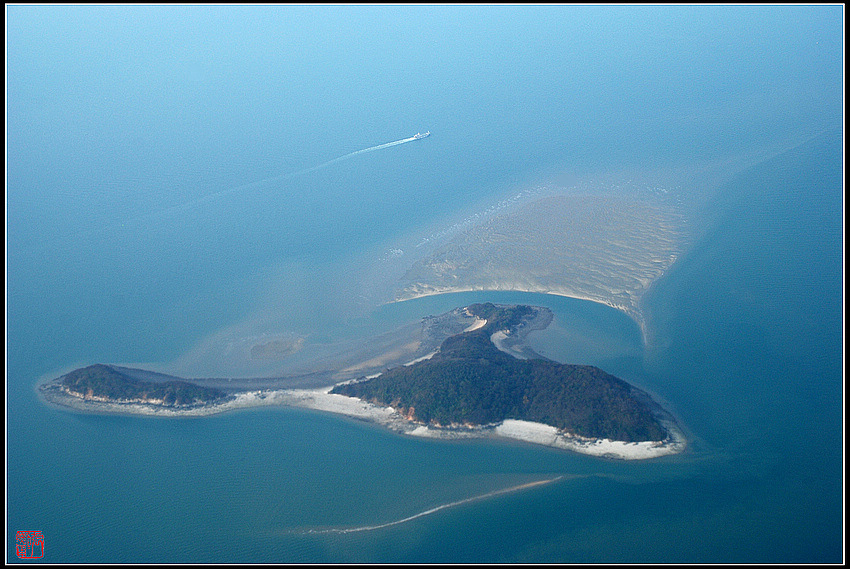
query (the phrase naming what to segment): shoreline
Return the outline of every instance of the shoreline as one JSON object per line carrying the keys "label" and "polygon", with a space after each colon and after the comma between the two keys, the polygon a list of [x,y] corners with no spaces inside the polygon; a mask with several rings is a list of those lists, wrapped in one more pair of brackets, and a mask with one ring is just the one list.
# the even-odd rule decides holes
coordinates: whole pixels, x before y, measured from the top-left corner
{"label": "shoreline", "polygon": [[[288,388],[270,387],[232,392],[217,402],[192,406],[169,406],[146,403],[85,399],[68,393],[55,381],[37,386],[37,393],[47,403],[60,408],[95,414],[116,414],[167,417],[202,417],[242,409],[270,406],[303,408],[340,415],[380,425],[402,435],[444,439],[495,438],[509,439],[561,449],[603,458],[626,460],[642,460],[680,453],[686,448],[686,438],[673,417],[644,392],[632,386],[643,397],[647,398],[667,435],[664,440],[633,442],[588,438],[561,431],[551,425],[516,419],[508,419],[488,425],[429,425],[411,420],[391,407],[378,405],[356,398],[329,392],[337,385],[365,379],[361,376],[321,387],[305,388]],[[537,313],[517,328],[499,331],[491,335],[491,340],[498,349],[520,359],[537,355],[523,343],[529,332],[547,328],[553,317],[548,308],[535,307]],[[481,329],[487,320],[476,318],[464,328],[464,332]],[[437,349],[401,365],[409,365],[428,359],[437,353]],[[472,317],[464,308],[453,311]],[[379,373],[364,378],[376,377]]]}
{"label": "shoreline", "polygon": [[603,305],[616,310],[626,315],[634,321],[640,329],[642,342],[645,348],[649,343],[648,328],[645,317],[639,307],[642,295],[634,298],[632,302],[628,304],[618,303],[612,300],[600,297],[595,297],[585,294],[541,288],[521,288],[517,287],[503,288],[496,287],[492,288],[471,286],[467,287],[448,287],[440,288],[434,287],[430,290],[426,290],[399,296],[395,299],[388,302],[386,304],[400,303],[432,296],[470,292],[512,292],[548,295],[592,302]]}
{"label": "shoreline", "polygon": [[86,413],[136,415],[166,417],[201,417],[237,410],[269,406],[302,408],[335,414],[380,425],[402,435],[441,439],[502,438],[537,444],[603,458],[626,460],[650,459],[682,452],[686,446],[684,435],[672,419],[663,419],[662,423],[669,436],[663,441],[630,442],[585,438],[558,431],[554,426],[522,420],[506,419],[498,423],[486,425],[453,425],[446,427],[436,427],[409,420],[391,407],[383,407],[355,398],[329,393],[333,386],[316,389],[287,389],[238,392],[225,401],[191,408],[171,408],[152,404],[107,402],[86,400],[66,394],[51,386],[44,386],[39,390],[48,403]]}

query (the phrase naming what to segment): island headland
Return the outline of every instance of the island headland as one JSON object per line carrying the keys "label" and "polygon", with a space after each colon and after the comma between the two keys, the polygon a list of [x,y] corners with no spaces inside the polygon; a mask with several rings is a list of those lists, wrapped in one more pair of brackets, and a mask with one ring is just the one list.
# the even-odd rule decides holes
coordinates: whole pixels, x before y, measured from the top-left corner
{"label": "island headland", "polygon": [[[421,349],[439,346],[411,361],[368,375],[357,375],[318,389],[279,389],[270,377],[262,389],[225,388],[226,380],[189,380],[133,368],[99,364],[77,369],[39,387],[42,397],[50,403],[84,412],[137,414],[163,416],[200,416],[241,408],[269,405],[305,407],[375,422],[403,434],[441,438],[506,437],[611,458],[630,459],[651,458],[682,451],[686,443],[674,419],[647,394],[597,367],[557,363],[533,352],[522,342],[530,331],[547,327],[553,316],[547,308],[485,303],[458,309],[424,323]],[[458,332],[461,321],[466,327]]]}

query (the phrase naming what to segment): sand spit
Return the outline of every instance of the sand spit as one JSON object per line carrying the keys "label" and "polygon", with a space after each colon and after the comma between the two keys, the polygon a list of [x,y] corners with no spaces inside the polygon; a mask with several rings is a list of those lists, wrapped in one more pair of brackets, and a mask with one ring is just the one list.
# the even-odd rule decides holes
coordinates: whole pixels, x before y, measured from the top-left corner
{"label": "sand spit", "polygon": [[637,322],[646,336],[645,324],[639,307],[644,294],[674,263],[687,247],[690,233],[679,205],[664,194],[637,192],[632,195],[608,192],[547,196],[469,227],[425,255],[413,261],[395,286],[392,300],[399,301],[448,293],[475,291],[515,291],[547,294],[589,300],[621,310]]}
{"label": "sand spit", "polygon": [[563,475],[548,479],[544,479],[497,490],[483,494],[444,504],[428,509],[404,518],[376,525],[319,529],[310,529],[303,532],[309,534],[326,534],[330,533],[343,534],[376,530],[409,522],[418,518],[436,513],[441,510],[508,493],[515,492],[559,481],[564,478]]}

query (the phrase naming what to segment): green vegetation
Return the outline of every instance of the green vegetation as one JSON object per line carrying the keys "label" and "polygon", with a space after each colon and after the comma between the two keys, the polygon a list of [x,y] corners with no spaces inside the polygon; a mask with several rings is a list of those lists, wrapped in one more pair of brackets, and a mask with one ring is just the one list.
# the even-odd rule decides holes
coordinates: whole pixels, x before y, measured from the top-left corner
{"label": "green vegetation", "polygon": [[226,397],[226,393],[220,390],[201,386],[185,381],[144,382],[126,375],[107,365],[97,364],[67,373],[59,379],[60,385],[73,395],[85,398],[102,398],[113,402],[132,401],[139,401],[171,406],[181,406],[205,404]]}
{"label": "green vegetation", "polygon": [[483,303],[481,304],[474,304],[467,307],[467,311],[471,314],[487,321],[485,329],[490,330],[490,333],[500,330],[513,329],[519,325],[522,321],[534,315],[534,308],[525,305],[507,306],[498,306],[491,303]]}
{"label": "green vegetation", "polygon": [[627,441],[660,440],[665,439],[665,432],[647,405],[633,395],[633,388],[625,382],[593,366],[563,364],[543,359],[519,360],[497,349],[489,339],[495,331],[514,328],[535,312],[528,306],[506,307],[487,304],[469,306],[470,313],[488,320],[487,325],[477,330],[456,335],[447,339],[433,358],[411,365],[394,368],[370,380],[336,386],[331,392],[359,398],[379,404],[392,406],[416,420],[439,425],[462,424],[491,424],[507,419],[520,419],[548,424],[580,436]]}

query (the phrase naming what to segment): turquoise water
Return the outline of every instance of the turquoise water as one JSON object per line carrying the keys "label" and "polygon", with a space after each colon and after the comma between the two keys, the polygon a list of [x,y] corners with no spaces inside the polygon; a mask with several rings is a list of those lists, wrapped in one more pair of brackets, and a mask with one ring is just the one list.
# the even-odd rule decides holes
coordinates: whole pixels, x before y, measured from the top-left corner
{"label": "turquoise water", "polygon": [[[532,336],[534,346],[563,346],[568,354],[575,349],[557,340],[584,331],[586,362],[598,364],[669,400],[692,439],[686,454],[640,463],[607,461],[519,443],[484,441],[447,442],[406,438],[357,421],[296,409],[249,410],[205,418],[172,420],[70,414],[34,404],[32,392],[21,396],[32,412],[21,427],[26,434],[26,448],[11,444],[12,457],[29,449],[28,461],[10,461],[10,480],[29,480],[28,484],[10,485],[10,509],[12,527],[39,525],[49,547],[67,561],[350,562],[640,562],[833,560],[840,556],[840,358],[829,348],[807,359],[807,367],[822,378],[817,390],[794,374],[777,374],[772,351],[743,369],[738,363],[717,361],[728,351],[719,338],[705,360],[684,364],[674,356],[662,360],[676,371],[646,372],[640,362],[640,329],[620,312],[590,302],[518,293],[466,293],[427,298],[382,309],[427,314],[478,300],[548,304],[557,314],[551,330]],[[551,484],[468,502],[383,529],[344,534],[311,532],[378,525],[404,519],[437,507],[527,482],[564,476]],[[696,333],[703,333],[697,312],[692,312]]]}
{"label": "turquoise water", "polygon": [[[842,558],[842,205],[842,110],[842,7],[676,7],[509,7],[353,8],[221,7],[93,7],[10,7],[7,14],[7,561],[14,562],[14,530],[42,530],[46,562],[840,562]],[[684,454],[639,463],[610,461],[509,441],[435,441],[406,438],[358,421],[297,409],[253,409],[204,418],[164,419],[73,414],[40,404],[33,386],[70,368],[93,363],[172,362],[221,329],[257,321],[257,333],[279,330],[329,342],[358,330],[377,332],[483,299],[544,305],[556,312],[552,327],[529,338],[539,352],[561,361],[596,364],[654,394],[679,420],[691,443]],[[520,293],[440,295],[363,311],[349,267],[403,239],[436,231],[556,173],[566,177],[633,170],[645,176],[666,169],[680,173],[675,185],[703,233],[643,300],[652,342],[643,347],[638,325],[616,310],[586,301]],[[285,176],[429,129],[430,138],[370,152],[300,176]],[[757,163],[752,169],[720,168],[730,179],[718,188],[705,182],[705,163],[738,164],[742,154]],[[501,490],[554,479],[549,483],[505,493]]]}
{"label": "turquoise water", "polygon": [[[400,560],[511,559],[539,538],[528,524],[531,511],[557,526],[563,519],[549,500],[573,500],[603,481],[622,480],[628,485],[668,479],[667,467],[621,464],[523,444],[486,441],[445,442],[402,437],[374,426],[324,414],[293,409],[249,410],[199,419],[168,420],[72,414],[31,403],[33,411],[25,427],[30,448],[39,448],[21,471],[10,469],[13,479],[30,478],[30,472],[52,472],[45,486],[25,485],[26,493],[10,492],[10,503],[24,503],[37,496],[13,523],[66,529],[60,532],[46,530],[46,543],[69,561],[170,561],[184,559],[204,561],[290,561],[295,562]],[[610,332],[632,338],[632,346],[640,344],[635,326],[610,308],[571,299],[548,299],[541,295],[471,293],[428,298],[387,307],[427,314],[486,298],[499,302],[549,301],[560,316],[595,316],[622,324]],[[376,525],[399,520],[433,508],[513,486],[558,476],[567,477],[550,485],[468,503],[389,528],[355,534],[311,535],[310,530]],[[467,539],[456,535],[457,524],[473,524]],[[112,543],[103,550],[93,544]],[[492,550],[493,539],[503,550]]]}

